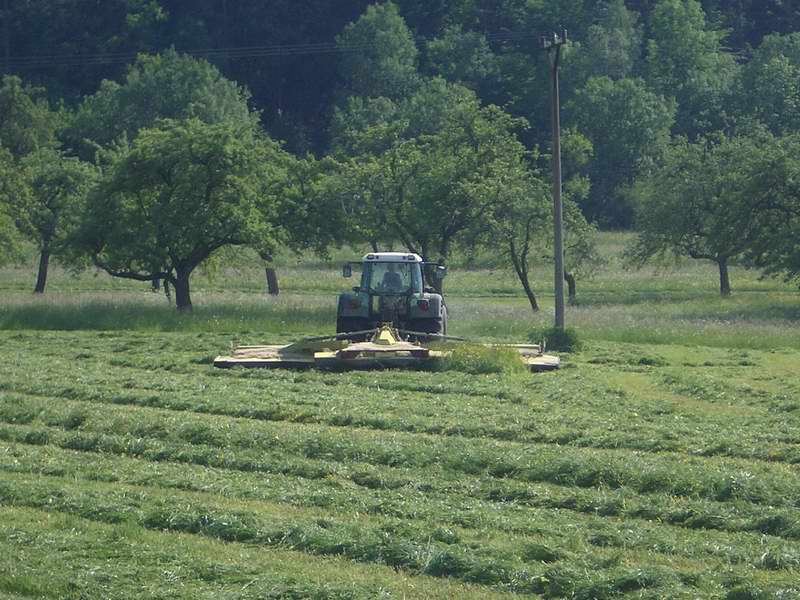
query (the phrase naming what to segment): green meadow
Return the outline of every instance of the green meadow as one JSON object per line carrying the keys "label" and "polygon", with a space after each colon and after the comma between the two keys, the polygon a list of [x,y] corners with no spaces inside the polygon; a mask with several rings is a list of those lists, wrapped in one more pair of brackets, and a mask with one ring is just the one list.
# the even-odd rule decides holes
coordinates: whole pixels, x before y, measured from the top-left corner
{"label": "green meadow", "polygon": [[[0,599],[21,598],[647,598],[800,599],[800,294],[797,287],[734,266],[732,298],[718,297],[714,265],[687,263],[630,272],[618,260],[626,234],[602,234],[608,265],[592,279],[578,280],[578,302],[566,315],[584,343],[580,352],[562,355],[563,369],[543,374],[385,371],[345,372],[213,369],[213,358],[240,343],[280,342],[334,331],[336,293],[353,284],[340,275],[339,264],[359,253],[340,251],[330,260],[286,255],[275,260],[283,292],[277,297],[266,296],[263,266],[246,254],[230,255],[193,279],[193,314],[177,315],[162,293],[89,271],[76,276],[55,268],[43,298],[31,295],[34,273],[30,266],[0,269]],[[487,256],[463,256],[452,264],[446,283],[452,333],[476,340],[526,341],[530,332],[551,324],[551,276],[545,264],[534,274],[545,310],[534,316],[513,276]]]}

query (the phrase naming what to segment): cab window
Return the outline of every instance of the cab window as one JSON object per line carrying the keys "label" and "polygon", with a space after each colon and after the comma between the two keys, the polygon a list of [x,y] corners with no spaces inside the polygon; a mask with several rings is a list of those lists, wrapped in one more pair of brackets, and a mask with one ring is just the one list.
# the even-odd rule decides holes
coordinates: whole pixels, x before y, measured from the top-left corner
{"label": "cab window", "polygon": [[381,262],[365,264],[364,276],[362,280],[362,286],[378,293],[397,294],[404,294],[411,291],[417,293],[422,290],[422,278],[418,263]]}

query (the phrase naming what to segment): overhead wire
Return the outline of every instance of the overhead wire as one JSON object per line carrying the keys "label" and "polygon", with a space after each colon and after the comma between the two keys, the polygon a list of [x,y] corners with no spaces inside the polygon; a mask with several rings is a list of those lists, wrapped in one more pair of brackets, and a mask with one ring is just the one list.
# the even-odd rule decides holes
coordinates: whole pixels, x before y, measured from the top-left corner
{"label": "overhead wire", "polygon": [[[239,47],[197,49],[191,50],[179,50],[181,53],[204,59],[233,59],[260,58],[322,54],[337,54],[361,52],[376,48],[378,44],[371,43],[342,45],[335,42],[319,42],[282,45],[249,46]],[[118,53],[92,53],[69,55],[59,54],[22,56],[5,58],[0,58],[0,67],[18,69],[66,66],[85,66],[119,64],[125,64],[134,61],[141,52],[120,52]],[[514,41],[528,38],[530,34],[510,31],[484,34],[485,40],[493,42]],[[424,37],[417,40],[426,41]]]}

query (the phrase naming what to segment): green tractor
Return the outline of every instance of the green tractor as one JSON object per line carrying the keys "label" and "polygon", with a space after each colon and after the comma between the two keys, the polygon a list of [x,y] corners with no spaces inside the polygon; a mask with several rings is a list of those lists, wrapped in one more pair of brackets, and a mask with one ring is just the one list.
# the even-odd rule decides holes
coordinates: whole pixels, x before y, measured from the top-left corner
{"label": "green tractor", "polygon": [[446,274],[446,268],[438,264],[424,262],[419,255],[411,253],[389,252],[376,252],[365,255],[361,262],[346,263],[342,272],[345,277],[352,277],[352,265],[362,266],[361,283],[350,291],[339,295],[337,314],[337,333],[367,332],[388,324],[397,329],[410,333],[442,335],[447,335],[447,309],[443,296],[427,283],[426,276],[440,281]]}

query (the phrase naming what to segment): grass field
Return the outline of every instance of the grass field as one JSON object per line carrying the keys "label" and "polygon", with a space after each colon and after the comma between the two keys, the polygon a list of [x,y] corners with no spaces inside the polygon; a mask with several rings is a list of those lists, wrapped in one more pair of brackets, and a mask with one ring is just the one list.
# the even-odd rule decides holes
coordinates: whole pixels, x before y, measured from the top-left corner
{"label": "grass field", "polygon": [[[381,371],[346,373],[214,370],[209,362],[233,343],[279,340],[332,330],[335,291],[346,286],[333,265],[285,260],[279,266],[285,294],[273,299],[260,294],[264,275],[246,261],[195,282],[195,314],[176,318],[162,297],[135,285],[88,274],[76,279],[57,271],[45,298],[30,297],[31,271],[0,270],[0,598],[500,598],[800,598],[800,296],[797,289],[739,269],[733,271],[734,297],[717,298],[713,268],[686,264],[669,273],[624,272],[613,259],[625,236],[605,235],[604,248],[612,260],[607,271],[579,284],[580,304],[567,313],[587,343],[581,353],[565,356],[562,371],[535,375]],[[549,323],[548,314],[532,317],[511,276],[484,263],[477,270],[453,270],[448,280],[454,334],[523,340],[530,329]]]}

